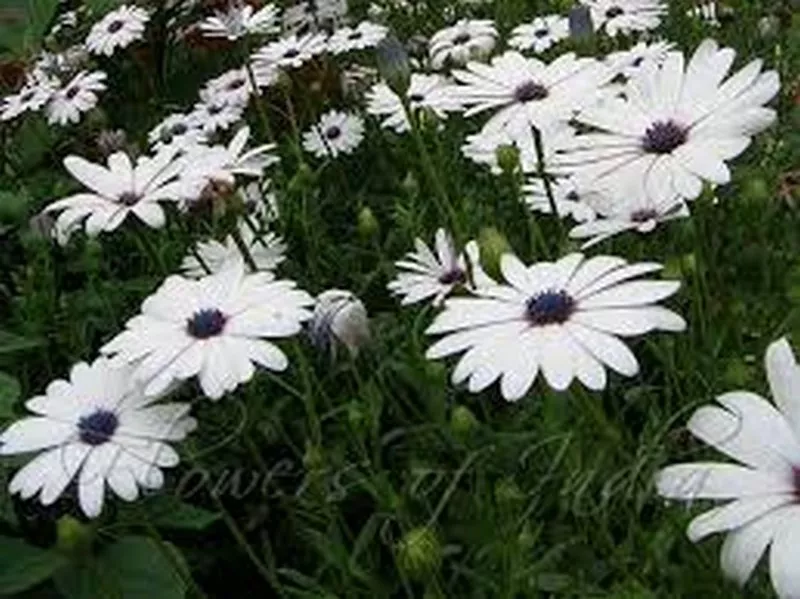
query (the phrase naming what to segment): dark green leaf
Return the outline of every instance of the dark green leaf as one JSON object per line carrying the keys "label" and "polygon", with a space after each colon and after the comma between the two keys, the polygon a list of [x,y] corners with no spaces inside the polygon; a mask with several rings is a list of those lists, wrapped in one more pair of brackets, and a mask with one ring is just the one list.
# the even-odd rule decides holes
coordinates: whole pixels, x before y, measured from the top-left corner
{"label": "dark green leaf", "polygon": [[64,558],[55,552],[41,549],[30,545],[19,539],[4,537],[0,537],[0,594],[10,594],[17,593],[32,587],[50,578],[57,569],[63,566]]}
{"label": "dark green leaf", "polygon": [[135,522],[145,519],[151,524],[160,527],[200,531],[206,528],[219,519],[220,515],[207,510],[190,505],[173,496],[167,495],[157,495],[121,512],[120,516]]}
{"label": "dark green leaf", "polygon": [[0,419],[14,417],[13,407],[19,398],[21,393],[19,381],[16,378],[6,373],[0,372]]}
{"label": "dark green leaf", "polygon": [[145,537],[129,536],[123,538],[105,550],[100,559],[101,568],[114,582],[124,599],[180,599],[184,597],[186,589],[180,575],[176,570],[170,558],[155,540]]}
{"label": "dark green leaf", "polygon": [[4,331],[0,330],[0,355],[7,354],[25,350],[29,350],[43,345],[43,340],[41,339],[26,338]]}

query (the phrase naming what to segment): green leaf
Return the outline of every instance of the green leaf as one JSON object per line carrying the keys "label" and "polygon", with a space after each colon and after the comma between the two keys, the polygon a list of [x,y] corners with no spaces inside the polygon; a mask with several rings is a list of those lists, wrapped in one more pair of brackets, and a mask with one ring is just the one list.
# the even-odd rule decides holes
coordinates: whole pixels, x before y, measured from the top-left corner
{"label": "green leaf", "polygon": [[5,418],[10,418],[14,416],[13,408],[21,394],[20,384],[16,378],[4,372],[0,372],[0,419]]}
{"label": "green leaf", "polygon": [[5,331],[0,330],[0,355],[13,353],[25,350],[28,350],[39,347],[45,343],[42,339],[25,338]]}
{"label": "green leaf", "polygon": [[181,599],[185,596],[186,588],[181,576],[174,568],[171,560],[155,540],[145,537],[129,536],[123,538],[105,550],[99,560],[102,571],[111,578],[119,590],[120,596],[126,599]]}
{"label": "green leaf", "polygon": [[64,565],[64,558],[57,553],[32,546],[19,539],[4,537],[0,537],[0,595],[14,594],[30,588],[50,578],[54,572]]}
{"label": "green leaf", "polygon": [[139,522],[145,517],[150,524],[159,527],[198,531],[203,530],[218,520],[221,516],[216,513],[190,505],[171,495],[157,495],[139,503],[134,507],[121,509],[119,516],[125,519],[129,519],[134,522]]}

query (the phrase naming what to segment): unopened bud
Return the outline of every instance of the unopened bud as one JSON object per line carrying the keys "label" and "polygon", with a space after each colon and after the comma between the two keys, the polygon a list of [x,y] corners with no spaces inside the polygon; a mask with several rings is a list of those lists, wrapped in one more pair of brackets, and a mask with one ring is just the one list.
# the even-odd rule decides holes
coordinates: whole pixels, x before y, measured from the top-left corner
{"label": "unopened bud", "polygon": [[360,236],[365,239],[375,236],[379,231],[379,224],[373,212],[370,208],[365,206],[359,211],[357,222],[357,229]]}
{"label": "unopened bud", "polygon": [[478,428],[479,422],[471,410],[464,406],[456,406],[452,412],[450,420],[450,427],[453,434],[456,438],[463,440],[467,439]]}
{"label": "unopened bud", "polygon": [[496,227],[484,227],[479,233],[479,241],[481,262],[488,275],[497,278],[500,274],[500,262],[503,255],[512,252],[511,247],[506,237]]}
{"label": "unopened bud", "polygon": [[71,516],[66,515],[59,518],[56,525],[57,535],[56,547],[61,552],[68,555],[78,555],[88,553],[91,548],[94,537],[94,529],[92,525],[83,523]]}
{"label": "unopened bud", "polygon": [[420,527],[410,531],[402,538],[397,547],[397,559],[399,568],[410,578],[416,580],[425,580],[434,574],[440,568],[442,559],[442,550],[441,545],[434,531],[428,527]]}
{"label": "unopened bud", "polygon": [[517,147],[513,145],[501,145],[496,150],[496,156],[498,164],[504,174],[512,174],[518,170],[519,164],[520,153]]}

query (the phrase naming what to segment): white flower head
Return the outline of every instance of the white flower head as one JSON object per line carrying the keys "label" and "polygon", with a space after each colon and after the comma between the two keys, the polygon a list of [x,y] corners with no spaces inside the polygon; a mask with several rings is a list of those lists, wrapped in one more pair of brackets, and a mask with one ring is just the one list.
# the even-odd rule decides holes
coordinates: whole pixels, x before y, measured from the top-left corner
{"label": "white flower head", "polygon": [[511,402],[526,395],[541,370],[548,385],[555,390],[565,390],[575,378],[588,388],[598,390],[606,388],[606,366],[627,377],[638,373],[639,365],[633,353],[618,337],[637,336],[656,330],[683,331],[686,325],[682,317],[656,304],[675,293],[680,285],[677,281],[640,280],[641,276],[659,270],[662,265],[651,263],[628,264],[625,259],[609,256],[597,256],[587,259],[581,254],[570,254],[554,262],[542,262],[527,266],[512,254],[505,254],[501,260],[501,271],[507,283],[475,289],[475,297],[451,298],[427,330],[428,334],[445,335],[429,348],[426,355],[430,360],[465,352],[451,374],[454,385],[468,381],[470,392],[481,392],[499,378],[502,396]]}
{"label": "white flower head", "polygon": [[800,536],[800,506],[796,500],[800,491],[800,369],[785,338],[768,346],[765,361],[768,380],[774,404],[757,394],[744,391],[729,392],[716,398],[719,405],[701,406],[690,419],[686,428],[698,439],[736,461],[686,463],[669,466],[657,474],[656,483],[659,494],[666,498],[686,501],[709,500],[726,503],[698,516],[690,522],[687,534],[694,543],[714,533],[728,532],[721,550],[721,568],[727,576],[743,586],[750,578],[763,554],[770,548],[769,565],[773,587],[780,599],[795,599],[800,591],[800,571],[797,567],[797,540]]}
{"label": "white flower head", "polygon": [[314,16],[311,12],[309,2],[305,1],[300,1],[292,5],[284,8],[281,19],[281,28],[284,33],[297,34],[314,25]]}
{"label": "white flower head", "polygon": [[328,51],[335,55],[358,50],[362,50],[375,47],[386,37],[388,31],[387,27],[367,21],[363,21],[355,27],[342,27],[336,30],[328,40],[327,45]]}
{"label": "white flower head", "polygon": [[190,118],[201,124],[203,131],[208,134],[212,134],[220,130],[226,130],[243,118],[246,108],[246,104],[239,101],[230,99],[229,97],[221,96],[212,98],[207,101],[202,101],[196,104],[190,116]]}
{"label": "white flower head", "polygon": [[47,119],[50,124],[66,125],[70,123],[77,123],[80,119],[81,115],[95,107],[98,102],[97,93],[107,90],[105,81],[107,77],[105,73],[100,71],[88,72],[82,71],[71,79],[68,84],[55,91],[46,107]]}
{"label": "white flower head", "polygon": [[319,122],[311,127],[312,128],[303,134],[303,148],[308,152],[320,158],[330,157],[335,158],[341,154],[352,153],[360,144],[364,136],[364,122],[362,118],[354,114],[332,110],[321,116]]}
{"label": "white flower head", "polygon": [[5,97],[0,108],[0,121],[9,121],[15,119],[25,112],[39,112],[51,98],[54,92],[53,86],[48,82],[32,82],[24,86],[18,93]]}
{"label": "white flower head", "polygon": [[125,501],[136,501],[140,488],[157,489],[163,486],[164,479],[161,468],[177,466],[180,456],[167,442],[183,440],[196,426],[196,421],[189,416],[190,404],[154,403],[155,398],[145,398],[141,387],[132,380],[130,367],[114,365],[105,358],[99,358],[91,364],[80,362],[72,367],[69,380],[55,380],[48,385],[45,394],[28,400],[25,405],[34,415],[15,422],[0,435],[0,455],[41,452],[14,475],[9,491],[27,499],[37,495],[43,505],[53,504],[77,476],[77,491],[81,508],[88,517],[97,517],[102,511],[106,487]]}
{"label": "white flower head", "polygon": [[223,12],[218,11],[212,16],[200,23],[200,29],[207,38],[225,38],[232,41],[248,35],[258,35],[274,33],[279,30],[278,22],[279,10],[275,5],[271,3],[264,6],[255,12],[252,6],[248,4],[241,5],[233,3],[228,6],[227,11]]}
{"label": "white flower head", "polygon": [[262,72],[271,70],[277,67],[285,69],[299,67],[316,56],[326,51],[327,47],[327,38],[325,34],[311,32],[301,35],[291,34],[281,39],[268,44],[256,51],[252,58],[253,68]]}
{"label": "white flower head", "polygon": [[605,62],[614,72],[629,78],[634,76],[649,64],[659,67],[664,63],[675,45],[671,42],[660,41],[651,43],[640,42],[630,49],[612,53],[605,58]]}
{"label": "white flower head", "polygon": [[245,68],[230,70],[208,81],[200,91],[200,100],[208,104],[220,103],[225,104],[237,104],[246,105],[250,97],[254,90],[250,82],[248,74]]}
{"label": "white flower head", "polygon": [[283,371],[288,365],[288,358],[270,339],[289,337],[301,332],[301,324],[311,316],[312,297],[289,280],[276,280],[270,272],[246,274],[242,260],[227,261],[222,271],[194,280],[175,275],[167,278],[158,290],[143,302],[141,314],[128,321],[126,329],[100,349],[103,354],[113,356],[120,362],[135,364],[134,377],[146,382],[145,394],[158,395],[173,383],[197,376],[204,395],[215,400],[253,377],[256,365],[275,371]]}
{"label": "white flower head", "polygon": [[[556,209],[560,218],[569,217],[580,223],[591,221],[595,218],[596,212],[592,202],[586,200],[596,193],[585,190],[580,190],[573,179],[568,177],[560,177],[552,182],[551,189]],[[539,177],[533,177],[528,179],[522,190],[524,194],[523,199],[531,210],[546,214],[552,214],[552,208],[544,182]]]}
{"label": "white flower head", "polygon": [[608,35],[615,36],[620,33],[627,34],[655,29],[660,25],[662,15],[667,12],[667,4],[662,0],[582,0],[583,4],[589,5],[592,21],[596,30],[604,29]]}
{"label": "white flower head", "polygon": [[494,130],[506,128],[514,132],[526,131],[533,127],[548,129],[567,122],[582,108],[593,101],[600,85],[608,81],[612,75],[606,66],[592,58],[579,58],[573,53],[563,54],[548,65],[534,58],[527,58],[514,51],[509,51],[492,59],[490,65],[474,62],[469,63],[465,70],[455,70],[452,75],[461,85],[452,88],[452,97],[466,108],[464,115],[468,117],[485,112],[492,112],[491,117],[486,126]]}
{"label": "white flower head", "polygon": [[[437,74],[430,74],[412,73],[406,95],[409,110],[413,112],[423,109],[428,109],[440,119],[446,119],[449,112],[458,111],[461,105],[450,94],[451,83],[444,77]],[[374,85],[367,94],[367,112],[376,116],[384,117],[380,126],[402,133],[410,130],[410,125],[402,99],[385,83],[381,82]]]}
{"label": "white flower head", "polygon": [[207,136],[197,121],[190,115],[176,113],[166,117],[162,122],[151,130],[148,135],[148,140],[155,151],[169,150],[174,149],[178,151],[185,152],[198,145],[203,145],[207,143]]}
{"label": "white flower head", "polygon": [[727,184],[731,177],[726,162],[744,151],[754,134],[769,126],[775,119],[775,111],[763,106],[775,96],[779,89],[779,77],[775,71],[761,72],[762,62],[756,59],[724,82],[736,54],[731,48],[719,49],[713,40],[705,40],[685,66],[683,53],[671,52],[661,68],[649,63],[627,83],[625,97],[609,98],[602,103],[582,111],[577,119],[601,131],[576,137],[574,150],[564,151],[563,163],[575,170],[576,176],[587,183],[599,178],[603,187],[613,187],[631,178],[643,180],[649,196],[658,201],[670,199],[676,193],[686,199],[693,199],[700,195],[704,181],[714,184]]}
{"label": "white flower head", "polygon": [[511,38],[508,43],[511,47],[521,51],[531,50],[535,53],[543,52],[562,40],[567,39],[570,35],[568,19],[560,15],[551,15],[535,18],[532,22],[519,25],[511,32]]}
{"label": "white flower head", "polygon": [[[232,260],[245,260],[234,238],[229,234],[222,243],[213,239],[197,242],[194,251],[189,253],[183,260],[181,268],[185,276],[192,278],[200,278],[208,274],[219,272],[225,268],[227,263]],[[256,271],[264,271],[273,272],[285,259],[286,245],[281,237],[272,232],[266,231],[255,233],[252,225],[241,220],[237,228],[246,248],[256,267]],[[252,266],[245,262],[248,271],[252,273]]]}
{"label": "white flower head", "polygon": [[110,56],[119,48],[125,48],[133,42],[143,38],[146,24],[150,17],[146,10],[136,6],[124,5],[119,8],[107,14],[93,26],[85,42],[85,46],[91,53]]}
{"label": "white flower head", "polygon": [[348,12],[348,5],[347,0],[314,0],[315,13],[318,21],[324,24],[338,25],[344,20]]}
{"label": "white flower head", "polygon": [[437,31],[431,38],[429,44],[429,52],[432,68],[439,69],[448,64],[464,65],[469,61],[475,59],[484,59],[489,56],[496,45],[497,31],[492,21],[488,20],[462,20],[451,26]]}
{"label": "white flower head", "polygon": [[64,159],[64,165],[71,175],[87,187],[88,191],[78,193],[54,202],[45,208],[45,212],[60,212],[55,224],[58,241],[65,242],[73,231],[83,225],[88,236],[94,236],[103,231],[110,232],[120,226],[131,213],[150,227],[159,228],[165,224],[165,215],[159,201],[177,201],[179,189],[177,179],[183,168],[181,161],[176,159],[173,151],[163,151],[153,157],[141,156],[134,163],[125,152],[117,152],[108,157],[107,167],[92,163],[78,156],[69,156]]}
{"label": "white flower head", "polygon": [[263,182],[252,182],[240,187],[237,191],[246,209],[253,215],[266,223],[271,223],[279,219],[280,213],[276,194],[270,189],[271,185],[271,181],[267,179]]}
{"label": "white flower head", "polygon": [[335,344],[337,340],[343,344],[352,355],[356,355],[361,347],[369,341],[370,336],[368,315],[365,307],[359,298],[349,291],[337,289],[330,289],[323,292],[317,297],[312,319],[309,324],[309,334],[314,344],[323,349],[329,349],[335,353]]}

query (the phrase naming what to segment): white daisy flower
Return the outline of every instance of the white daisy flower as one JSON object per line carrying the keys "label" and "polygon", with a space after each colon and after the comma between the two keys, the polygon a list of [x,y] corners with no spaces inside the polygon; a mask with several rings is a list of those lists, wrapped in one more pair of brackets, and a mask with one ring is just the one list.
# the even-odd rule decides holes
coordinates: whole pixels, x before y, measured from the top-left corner
{"label": "white daisy flower", "polygon": [[153,403],[155,398],[145,398],[141,387],[133,382],[130,368],[114,366],[106,358],[99,358],[91,364],[81,362],[73,366],[69,380],[55,380],[48,385],[46,393],[28,400],[25,407],[36,415],[16,421],[0,435],[0,456],[39,451],[38,455],[15,474],[8,489],[26,499],[37,496],[43,505],[53,504],[76,477],[78,498],[82,511],[89,517],[98,517],[102,511],[106,486],[124,501],[134,501],[139,495],[139,488],[156,489],[163,487],[164,479],[161,469],[179,464],[179,455],[167,442],[183,440],[196,426],[196,421],[189,416],[190,405],[178,403]]}
{"label": "white daisy flower", "polygon": [[684,200],[676,195],[666,199],[654,199],[648,196],[641,179],[633,179],[620,189],[600,190],[586,194],[584,201],[599,217],[574,227],[569,234],[572,239],[589,239],[581,248],[585,249],[625,231],[635,231],[641,233],[650,233],[661,223],[689,216],[689,211]]}
{"label": "white daisy flower", "polygon": [[721,23],[718,18],[717,11],[717,3],[714,1],[710,1],[695,6],[689,9],[686,13],[687,16],[699,19],[714,27],[719,27]]}
{"label": "white daisy flower", "polygon": [[565,155],[564,162],[576,169],[576,176],[589,182],[599,178],[602,186],[612,187],[632,177],[645,180],[647,193],[658,201],[669,199],[676,193],[687,199],[694,199],[701,193],[703,181],[723,185],[731,179],[726,162],[744,151],[754,134],[769,126],[775,120],[775,111],[763,106],[775,96],[779,88],[779,78],[775,71],[761,72],[762,61],[756,59],[723,83],[736,54],[731,48],[718,49],[716,42],[707,39],[699,47],[685,69],[682,53],[671,53],[661,68],[648,64],[627,85],[624,98],[612,98],[579,114],[579,120],[603,131],[576,137],[574,150]]}
{"label": "white daisy flower", "polygon": [[582,0],[583,4],[587,5],[590,9],[592,21],[596,30],[604,29],[608,35],[615,36],[620,33],[627,34],[655,29],[660,25],[661,18],[667,11],[667,4],[662,0]]}
{"label": "white daisy flower", "polygon": [[254,91],[245,68],[230,70],[206,82],[206,83],[199,93],[201,101],[208,104],[213,104],[219,102],[226,104],[240,104],[245,105],[248,103],[250,96]]}
{"label": "white daisy flower", "polygon": [[299,67],[316,56],[326,51],[327,45],[327,39],[325,34],[314,32],[301,35],[292,34],[281,39],[270,43],[257,50],[252,58],[253,68],[258,71],[270,70],[276,67],[287,69]]}
{"label": "white daisy flower", "polygon": [[[222,243],[214,239],[198,242],[195,247],[195,251],[187,255],[182,262],[181,269],[185,276],[192,278],[200,278],[210,273],[220,272],[230,260],[245,260],[233,237],[229,234]],[[239,234],[256,266],[256,271],[274,271],[285,259],[286,245],[281,237],[268,231],[256,235],[250,225],[241,220],[238,227]],[[252,267],[248,265],[248,271],[252,272]]]}
{"label": "white daisy flower", "polygon": [[16,94],[6,96],[0,109],[0,121],[9,121],[14,119],[26,112],[39,112],[54,94],[54,87],[48,83],[34,83],[32,84],[27,84]]}
{"label": "white daisy flower", "polygon": [[262,222],[271,223],[278,220],[280,213],[276,194],[270,188],[272,183],[267,179],[264,183],[256,182],[250,183],[239,188],[237,191],[246,209],[253,215],[259,218]]}
{"label": "white daisy flower", "polygon": [[344,20],[348,12],[348,5],[347,0],[314,0],[315,13],[318,21],[323,24],[338,25]]}
{"label": "white daisy flower", "polygon": [[773,586],[780,599],[794,599],[800,595],[800,571],[797,567],[800,509],[797,498],[800,493],[800,369],[786,340],[782,339],[768,346],[765,361],[768,381],[775,405],[759,395],[744,391],[729,392],[716,398],[720,405],[701,406],[689,420],[687,428],[696,438],[738,462],[701,462],[672,465],[661,471],[656,478],[658,493],[667,498],[694,502],[707,499],[726,503],[698,516],[690,523],[687,534],[694,543],[714,533],[728,532],[721,550],[721,568],[727,576],[743,586],[751,576],[765,551],[770,547],[769,566]]}
{"label": "white daisy flower", "polygon": [[254,8],[248,4],[230,4],[225,12],[218,11],[212,16],[200,23],[200,29],[206,37],[213,38],[221,37],[233,41],[248,35],[258,35],[274,33],[279,31],[278,21],[279,9],[271,3],[254,12]]}
{"label": "white daisy flower", "polygon": [[[596,192],[592,191],[580,190],[573,179],[568,177],[561,177],[551,182],[551,190],[553,194],[553,199],[560,218],[569,217],[580,223],[591,221],[596,217],[596,212],[591,201],[589,201]],[[532,211],[548,214],[552,214],[552,207],[543,181],[539,178],[529,178],[522,188],[523,194],[523,200]]]}
{"label": "white daisy flower", "polygon": [[299,34],[314,25],[314,16],[310,11],[309,3],[305,1],[301,1],[284,8],[281,19],[281,28],[283,32],[291,34]]}
{"label": "white daisy flower", "polygon": [[170,150],[185,152],[198,145],[205,145],[209,139],[198,123],[192,116],[180,113],[176,113],[166,117],[162,122],[151,130],[148,135],[148,140],[155,151]]}
{"label": "white daisy flower", "polygon": [[117,361],[135,364],[134,378],[146,382],[146,395],[158,395],[175,382],[197,376],[204,395],[215,400],[252,378],[256,364],[273,371],[282,371],[289,365],[286,355],[268,339],[289,337],[301,332],[301,324],[311,316],[312,297],[289,280],[275,280],[272,273],[245,274],[243,261],[227,261],[223,270],[198,280],[189,279],[176,275],[168,277],[156,292],[144,301],[141,314],[128,321],[127,329],[101,348],[102,354],[115,356]]}
{"label": "white daisy flower", "polygon": [[327,45],[328,51],[335,55],[357,50],[376,47],[386,36],[388,32],[388,28],[382,25],[375,24],[368,21],[362,21],[357,27],[343,27],[336,30],[328,40]]}
{"label": "white daisy flower", "polygon": [[105,73],[100,71],[89,72],[81,71],[66,85],[55,91],[46,107],[47,119],[50,124],[66,125],[70,123],[77,123],[80,119],[81,114],[90,110],[96,106],[98,102],[97,92],[105,91],[106,87],[105,81],[107,77]]}
{"label": "white daisy flower", "polygon": [[450,233],[440,227],[435,234],[435,254],[420,237],[415,240],[415,251],[407,253],[403,260],[398,261],[394,264],[400,271],[393,281],[386,286],[396,296],[402,296],[401,305],[408,305],[432,298],[432,305],[440,306],[444,298],[460,287],[470,290],[473,286],[470,280],[468,262],[464,254],[459,254]]}
{"label": "white daisy flower", "polygon": [[431,38],[429,44],[429,52],[432,68],[439,69],[448,64],[464,65],[469,61],[475,59],[484,59],[489,56],[496,45],[497,31],[492,21],[488,20],[461,20],[454,25],[437,31]]}
{"label": "white daisy flower", "polygon": [[180,160],[175,160],[175,152],[165,151],[152,157],[142,156],[133,163],[125,152],[115,152],[107,160],[107,168],[73,155],[64,159],[64,166],[70,174],[89,189],[55,202],[44,209],[46,213],[61,212],[56,221],[55,228],[59,241],[66,241],[72,232],[83,224],[88,236],[94,236],[103,231],[109,232],[118,228],[131,213],[150,227],[159,228],[165,224],[165,214],[159,202],[177,200],[179,188],[177,180],[184,166]]}
{"label": "white daisy flower", "polygon": [[648,263],[628,264],[623,258],[599,255],[586,260],[582,254],[570,254],[555,262],[540,262],[527,267],[515,256],[506,253],[501,260],[501,270],[507,284],[476,289],[474,297],[449,299],[426,333],[446,335],[429,348],[426,355],[431,360],[466,351],[453,371],[452,380],[456,385],[468,380],[470,392],[481,392],[499,378],[502,396],[509,401],[517,400],[527,393],[541,370],[548,385],[555,390],[565,390],[575,378],[590,389],[599,390],[606,387],[605,365],[625,376],[638,374],[639,366],[633,352],[617,337],[641,335],[655,330],[682,331],[687,326],[680,316],[655,303],[677,292],[680,285],[677,281],[632,280],[661,268],[660,264]]}
{"label": "white daisy flower", "polygon": [[536,53],[544,52],[558,42],[568,38],[570,34],[568,19],[560,15],[551,15],[535,18],[532,22],[519,25],[512,32],[508,45],[521,51],[531,50]]}
{"label": "white daisy flower", "polygon": [[[458,111],[460,106],[450,93],[451,85],[445,77],[435,74],[430,75],[418,73],[412,73],[406,95],[408,106],[412,112],[422,109],[430,109],[439,119],[446,120],[448,112]],[[410,130],[410,125],[402,100],[386,83],[381,82],[374,85],[367,94],[367,112],[376,116],[384,117],[380,126],[402,133]]]}
{"label": "white daisy flower", "polygon": [[360,144],[364,136],[364,122],[362,118],[354,114],[332,110],[321,116],[319,122],[311,127],[312,128],[303,134],[303,148],[308,152],[320,158],[330,157],[335,158],[341,154],[352,153]]}
{"label": "white daisy flower", "polygon": [[630,49],[609,54],[604,61],[614,72],[623,75],[627,78],[634,77],[645,65],[652,64],[660,68],[676,45],[671,42],[660,41],[651,43],[640,42]]}
{"label": "white daisy flower", "polygon": [[125,48],[133,42],[143,38],[146,24],[150,18],[149,14],[145,9],[135,6],[124,5],[119,8],[107,14],[93,26],[85,42],[85,46],[90,53],[111,56],[117,48]]}
{"label": "white daisy flower", "polygon": [[350,291],[335,289],[328,289],[317,296],[312,319],[309,324],[309,334],[314,344],[322,349],[329,349],[335,353],[335,344],[337,340],[346,346],[351,355],[356,355],[361,347],[369,341],[370,336],[368,315],[364,303]]}
{"label": "white daisy flower", "polygon": [[189,114],[190,118],[201,124],[203,131],[207,134],[212,134],[220,130],[226,130],[243,118],[246,108],[246,104],[238,101],[232,101],[226,97],[220,96],[195,104],[193,111]]}
{"label": "white daisy flower", "polygon": [[526,131],[533,127],[546,129],[565,123],[573,117],[578,110],[594,100],[598,87],[609,79],[609,71],[603,64],[592,58],[577,58],[574,53],[563,54],[548,65],[534,58],[527,58],[515,51],[509,51],[492,59],[490,65],[474,62],[469,63],[466,70],[455,70],[452,75],[462,85],[452,87],[452,96],[466,108],[465,117],[488,111],[494,113],[485,127],[494,130],[507,128],[513,131]]}

